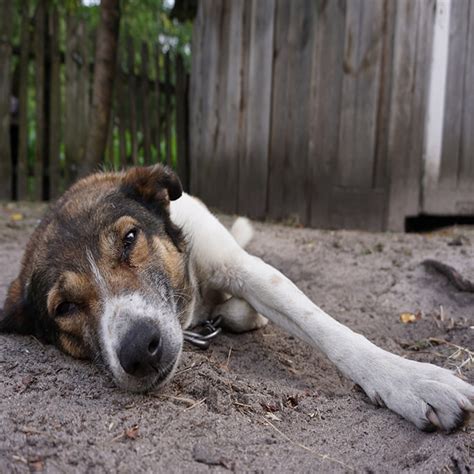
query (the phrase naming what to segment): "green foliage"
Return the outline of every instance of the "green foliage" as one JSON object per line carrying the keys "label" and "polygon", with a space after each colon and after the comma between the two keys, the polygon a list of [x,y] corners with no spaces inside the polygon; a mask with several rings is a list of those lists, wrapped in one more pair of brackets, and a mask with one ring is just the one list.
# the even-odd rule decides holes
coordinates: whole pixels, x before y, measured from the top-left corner
{"label": "green foliage", "polygon": [[[120,42],[123,47],[128,36],[132,37],[137,45],[145,42],[151,47],[159,43],[163,52],[169,51],[182,54],[189,58],[192,30],[192,21],[187,21],[182,23],[170,18],[170,4],[164,0],[121,0]],[[86,21],[88,31],[95,31],[99,21],[100,13],[100,4],[88,4],[80,0],[50,0],[47,2],[50,7],[54,6],[59,9],[62,34],[60,36],[63,44],[65,25],[66,14],[82,18]],[[20,13],[23,0],[15,0],[15,10],[17,14],[13,15],[14,30],[13,44],[18,45],[20,41],[20,23],[21,17]],[[39,0],[30,0],[28,4],[31,17],[33,15]]]}
{"label": "green foliage", "polygon": [[191,38],[191,31],[192,27],[190,21],[183,24],[169,18],[169,9],[162,0],[124,0],[122,6],[122,21],[121,26],[123,34],[132,36],[135,40],[154,43],[159,41],[165,50],[170,50],[189,55],[189,49]]}
{"label": "green foliage", "polygon": [[[164,0],[122,0],[121,7],[120,41],[121,47],[125,45],[127,37],[131,36],[137,45],[145,42],[151,47],[158,43],[164,52],[169,51],[182,54],[186,57],[190,55],[190,47],[192,31],[192,23],[189,21],[182,23],[169,18],[170,8]],[[99,5],[86,6],[76,0],[68,0],[69,7],[74,13],[86,19],[89,30],[95,30],[99,21],[100,9]]]}
{"label": "green foliage", "polygon": [[[170,52],[170,81],[172,86],[174,82],[176,54],[182,54],[185,64],[189,69],[192,28],[192,21],[180,22],[170,17],[171,4],[165,0],[121,0],[121,14],[119,56],[122,63],[124,72],[128,72],[126,65],[127,40],[132,37],[135,48],[135,71],[138,83],[136,99],[136,140],[138,144],[139,163],[143,163],[143,134],[142,111],[146,103],[150,107],[149,116],[153,116],[157,99],[152,85],[145,101],[141,98],[139,83],[141,60],[141,45],[146,42],[149,52],[149,71],[150,83],[156,79],[156,60],[154,53],[157,45],[164,54]],[[57,8],[59,15],[59,48],[62,54],[66,54],[67,18],[73,17],[84,20],[86,27],[87,47],[89,51],[89,60],[93,61],[95,45],[93,39],[100,17],[100,4],[87,5],[85,0],[46,0],[46,5],[50,8]],[[37,138],[36,121],[36,68],[34,59],[30,58],[28,72],[27,111],[27,145],[28,187],[31,195],[35,184],[34,171],[35,167]],[[173,166],[177,164],[177,147],[174,98],[170,98],[171,104],[165,103],[165,95],[162,90],[160,109],[162,126],[160,138],[155,125],[151,124],[152,143],[151,148],[151,162],[157,162],[159,147],[161,160],[165,160],[166,152],[164,123],[167,116],[170,121],[170,159]],[[127,117],[125,125],[125,148],[128,165],[132,154],[131,144],[132,140],[128,116],[130,105],[127,101],[119,106],[115,98],[114,109],[115,118],[103,164],[110,169],[120,169],[120,149],[117,111],[120,106],[123,114]],[[18,94],[19,74],[19,54],[21,42],[21,14],[24,0],[14,0],[14,7],[12,44],[16,52],[13,56],[11,65],[14,95]],[[63,61],[60,68],[60,89],[62,115],[60,127],[59,162],[60,173],[65,183],[67,176],[68,159],[65,148],[64,116],[66,97],[66,68]],[[30,42],[34,45],[34,15],[40,0],[28,0],[28,4]],[[165,59],[163,53],[160,57],[161,83],[165,83]]]}

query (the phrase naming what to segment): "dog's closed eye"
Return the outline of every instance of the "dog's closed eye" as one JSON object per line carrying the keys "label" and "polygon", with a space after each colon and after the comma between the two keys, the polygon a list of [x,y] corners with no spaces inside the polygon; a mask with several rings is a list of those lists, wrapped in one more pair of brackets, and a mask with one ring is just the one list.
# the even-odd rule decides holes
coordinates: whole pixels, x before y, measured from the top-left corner
{"label": "dog's closed eye", "polygon": [[69,302],[62,302],[56,307],[55,314],[56,317],[66,317],[74,314],[78,311],[78,307],[75,303]]}

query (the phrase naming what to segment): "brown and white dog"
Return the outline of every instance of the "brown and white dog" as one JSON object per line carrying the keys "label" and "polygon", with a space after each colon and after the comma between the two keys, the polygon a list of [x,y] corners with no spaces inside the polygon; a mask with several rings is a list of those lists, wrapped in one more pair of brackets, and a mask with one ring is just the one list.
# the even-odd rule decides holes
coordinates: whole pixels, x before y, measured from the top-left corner
{"label": "brown and white dog", "polygon": [[34,334],[74,357],[96,360],[106,367],[118,385],[130,390],[144,391],[163,384],[171,377],[178,363],[183,343],[183,331],[213,313],[223,316],[224,325],[238,332],[262,327],[268,318],[292,334],[323,351],[345,375],[362,387],[372,401],[389,408],[426,431],[440,428],[449,431],[460,426],[473,408],[474,388],[447,370],[428,364],[407,360],[383,350],[336,321],[311,302],[295,285],[279,272],[242,249],[253,233],[247,220],[239,219],[230,234],[199,200],[183,193],[179,179],[169,168],[158,165],[115,173],[99,173],[79,181],[53,205],[32,236],[25,253],[20,274],[11,284],[0,321],[0,330]]}

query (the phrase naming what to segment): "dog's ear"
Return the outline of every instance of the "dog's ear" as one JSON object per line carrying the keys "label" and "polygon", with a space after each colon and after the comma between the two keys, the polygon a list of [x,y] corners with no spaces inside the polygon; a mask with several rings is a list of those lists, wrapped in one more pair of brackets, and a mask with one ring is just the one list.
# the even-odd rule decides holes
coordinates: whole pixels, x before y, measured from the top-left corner
{"label": "dog's ear", "polygon": [[34,323],[31,317],[31,313],[27,307],[26,301],[23,295],[22,287],[19,278],[16,278],[11,284],[8,291],[3,310],[0,310],[0,332],[27,334],[33,334],[35,328]]}
{"label": "dog's ear", "polygon": [[168,207],[170,201],[178,199],[183,194],[182,186],[178,177],[174,171],[166,166],[158,164],[153,166],[132,168],[125,172],[122,183],[124,191],[133,198],[142,200],[146,203]]}

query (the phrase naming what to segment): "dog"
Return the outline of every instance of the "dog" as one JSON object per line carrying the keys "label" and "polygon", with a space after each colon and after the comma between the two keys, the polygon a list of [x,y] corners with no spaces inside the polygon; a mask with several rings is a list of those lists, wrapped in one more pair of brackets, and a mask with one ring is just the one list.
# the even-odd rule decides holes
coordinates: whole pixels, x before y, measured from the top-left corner
{"label": "dog", "polygon": [[262,328],[269,319],[288,332],[322,351],[342,373],[362,388],[373,403],[387,407],[425,431],[440,429],[448,432],[460,427],[474,407],[474,388],[447,370],[430,364],[408,360],[383,350],[332,318],[313,303],[288,279],[274,268],[243,250],[252,235],[251,225],[240,217],[230,232],[215,218],[201,201],[183,192],[179,177],[170,169],[160,164],[111,173],[97,173],[78,181],[52,206],[34,232],[25,251],[19,276],[10,284],[0,323],[0,331],[35,335],[75,358],[96,360],[108,370],[118,386],[134,391],[146,391],[164,384],[171,378],[178,364],[183,344],[183,332],[210,316],[221,315],[223,326],[239,332]]}

